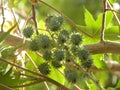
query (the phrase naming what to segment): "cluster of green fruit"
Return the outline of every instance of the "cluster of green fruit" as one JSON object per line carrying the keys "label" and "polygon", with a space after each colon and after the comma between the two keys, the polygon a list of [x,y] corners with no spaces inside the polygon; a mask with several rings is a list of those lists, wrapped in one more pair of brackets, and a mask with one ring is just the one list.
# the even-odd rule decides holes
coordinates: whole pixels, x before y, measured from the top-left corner
{"label": "cluster of green fruit", "polygon": [[[63,66],[65,66],[64,74],[65,74],[66,79],[70,82],[75,83],[77,80],[77,72],[73,69],[69,67],[67,67],[68,63],[73,63],[71,64],[75,65],[74,62],[77,62],[78,64],[83,66],[83,68],[87,69],[91,67],[92,63],[92,59],[90,55],[89,51],[83,48],[81,48],[82,44],[82,38],[81,34],[76,31],[72,31],[64,29],[61,28],[61,27],[63,23],[63,18],[60,16],[48,16],[45,21],[47,30],[51,34],[42,34],[38,35],[33,39],[31,39],[31,41],[29,45],[30,50],[35,51],[40,51],[42,53],[43,57],[45,60],[45,62],[41,63],[38,67],[38,68],[41,73],[46,75],[50,73],[51,69],[51,67],[53,67],[57,69]],[[26,38],[30,38],[33,33],[33,31],[32,27],[28,27],[23,30],[23,34]]]}

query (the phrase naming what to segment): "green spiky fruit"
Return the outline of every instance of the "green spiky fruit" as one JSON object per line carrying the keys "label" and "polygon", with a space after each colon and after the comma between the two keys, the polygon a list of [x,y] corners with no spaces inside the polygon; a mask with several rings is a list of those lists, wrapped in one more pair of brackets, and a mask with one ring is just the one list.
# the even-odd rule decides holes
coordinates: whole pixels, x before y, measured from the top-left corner
{"label": "green spiky fruit", "polygon": [[73,55],[77,55],[79,50],[79,47],[74,45],[72,46],[71,47],[70,51],[71,51]]}
{"label": "green spiky fruit", "polygon": [[60,31],[60,32],[58,36],[58,41],[57,39],[58,43],[59,44],[63,44],[68,40],[69,36],[69,32],[67,30],[64,30]]}
{"label": "green spiky fruit", "polygon": [[60,61],[55,60],[54,59],[51,63],[54,68],[60,68],[62,65]]}
{"label": "green spiky fruit", "polygon": [[15,53],[16,49],[13,48],[15,47],[12,47],[4,49],[1,53],[1,57],[5,59],[13,59],[15,57]]}
{"label": "green spiky fruit", "polygon": [[73,33],[71,36],[71,41],[73,45],[78,45],[82,43],[82,36],[78,33]]}
{"label": "green spiky fruit", "polygon": [[34,39],[30,42],[29,49],[33,51],[38,51],[40,49],[39,40],[38,39]]}
{"label": "green spiky fruit", "polygon": [[60,61],[64,59],[65,55],[64,56],[64,51],[62,50],[55,50],[54,53],[54,59]]}
{"label": "green spiky fruit", "polygon": [[60,34],[66,36],[66,38],[69,38],[69,33],[70,35],[69,31],[64,29],[65,30],[60,31]]}
{"label": "green spiky fruit", "polygon": [[64,70],[65,78],[66,78],[68,82],[75,83],[76,83],[76,82],[78,78],[77,72],[73,70],[67,69]]}
{"label": "green spiky fruit", "polygon": [[83,49],[78,52],[78,56],[81,61],[85,61],[89,58],[90,54],[88,50],[84,49]]}
{"label": "green spiky fruit", "polygon": [[26,38],[30,38],[34,32],[33,28],[30,26],[28,28],[27,26],[24,30],[23,28],[23,34]]}
{"label": "green spiky fruit", "polygon": [[61,34],[59,34],[57,42],[59,43],[57,44],[64,44],[67,40],[66,36],[65,36]]}
{"label": "green spiky fruit", "polygon": [[52,58],[52,52],[49,50],[45,50],[44,55],[43,53],[43,58],[46,60],[51,60]]}
{"label": "green spiky fruit", "polygon": [[47,63],[45,62],[41,64],[38,66],[39,71],[43,74],[45,75],[49,74],[51,70],[50,69],[50,65]]}
{"label": "green spiky fruit", "polygon": [[92,58],[88,58],[86,61],[82,61],[82,66],[85,68],[90,68],[92,66],[93,62]]}
{"label": "green spiky fruit", "polygon": [[60,28],[63,22],[63,18],[60,16],[48,16],[46,19],[46,26],[52,31],[58,31]]}
{"label": "green spiky fruit", "polygon": [[51,47],[51,41],[47,35],[40,34],[39,38],[40,46],[42,49],[47,49]]}

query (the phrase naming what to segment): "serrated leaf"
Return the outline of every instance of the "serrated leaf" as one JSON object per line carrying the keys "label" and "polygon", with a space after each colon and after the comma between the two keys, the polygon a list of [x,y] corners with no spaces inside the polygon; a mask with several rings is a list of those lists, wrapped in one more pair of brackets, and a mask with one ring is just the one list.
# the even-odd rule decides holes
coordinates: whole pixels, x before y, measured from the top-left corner
{"label": "serrated leaf", "polygon": [[95,23],[95,21],[91,13],[86,9],[85,10],[85,24],[90,27],[94,27]]}

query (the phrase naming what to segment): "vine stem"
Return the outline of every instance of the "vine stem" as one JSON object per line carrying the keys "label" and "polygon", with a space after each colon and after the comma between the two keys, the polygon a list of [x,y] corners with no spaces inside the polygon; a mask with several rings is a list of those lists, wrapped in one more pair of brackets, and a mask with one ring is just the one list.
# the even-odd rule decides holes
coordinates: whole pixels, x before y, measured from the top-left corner
{"label": "vine stem", "polygon": [[0,61],[7,63],[13,66],[28,72],[31,73],[40,77],[46,81],[50,82],[54,84],[60,88],[60,90],[70,90],[68,88],[56,81],[46,76],[36,72],[30,70],[26,68],[20,66],[9,61],[2,58],[0,58]]}
{"label": "vine stem", "polygon": [[105,0],[103,0],[103,11],[102,22],[102,26],[100,36],[100,41],[103,42],[104,42],[104,35],[106,23],[106,13],[107,5],[107,1]]}
{"label": "vine stem", "polygon": [[42,0],[40,0],[38,1],[52,9],[58,13],[62,16],[72,25],[79,30],[80,30],[80,32],[87,36],[91,38],[93,38],[93,36],[81,29],[80,28],[80,27],[75,24],[72,20],[60,11],[51,5]]}

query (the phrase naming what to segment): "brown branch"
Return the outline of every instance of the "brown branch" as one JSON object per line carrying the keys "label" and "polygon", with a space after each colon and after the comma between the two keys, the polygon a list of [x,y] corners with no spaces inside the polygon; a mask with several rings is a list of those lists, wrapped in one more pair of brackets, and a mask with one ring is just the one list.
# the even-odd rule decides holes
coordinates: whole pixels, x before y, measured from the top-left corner
{"label": "brown branch", "polygon": [[83,30],[78,26],[68,17],[61,12],[51,5],[42,0],[40,0],[38,1],[52,9],[58,13],[66,19],[70,24],[76,28],[82,33],[85,35],[91,37],[89,38],[93,38],[93,36]]}
{"label": "brown branch", "polygon": [[[85,48],[89,50],[91,54],[96,54],[107,53],[111,53],[120,54],[120,42],[108,41],[103,41],[105,42],[101,42],[90,44],[84,45]],[[23,39],[22,38],[11,35],[9,35],[7,39],[6,37],[5,44],[7,44],[13,46],[19,45],[19,44],[23,43]],[[29,48],[25,46],[26,47],[21,48],[24,50],[27,50]],[[3,33],[5,32],[0,32],[0,37]]]}
{"label": "brown branch", "polygon": [[101,42],[105,41],[104,40],[104,36],[105,28],[106,24],[105,26],[106,22],[106,14],[107,2],[106,0],[103,0],[103,13],[102,22],[102,26],[100,36]]}
{"label": "brown branch", "polygon": [[109,53],[120,54],[120,42],[108,41],[103,41],[105,42],[101,42],[92,44],[85,45],[83,46],[91,52],[89,53],[96,54]]}

